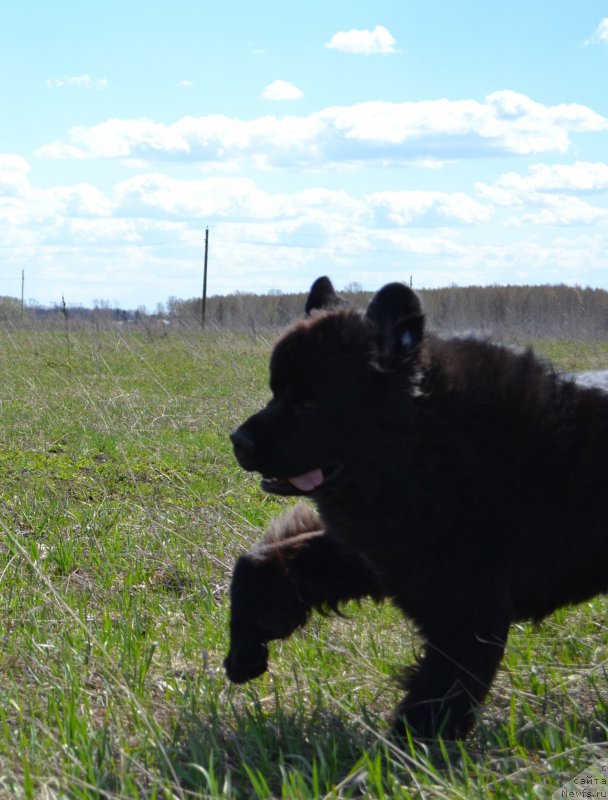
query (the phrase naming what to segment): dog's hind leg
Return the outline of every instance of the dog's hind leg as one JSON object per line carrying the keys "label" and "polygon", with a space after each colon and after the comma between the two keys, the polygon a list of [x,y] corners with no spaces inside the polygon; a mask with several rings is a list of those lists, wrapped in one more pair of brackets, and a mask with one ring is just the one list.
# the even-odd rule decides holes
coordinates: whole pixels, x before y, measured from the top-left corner
{"label": "dog's hind leg", "polygon": [[285,638],[307,622],[311,610],[337,609],[340,603],[368,596],[382,598],[374,571],[359,555],[345,548],[325,533],[315,512],[298,508],[273,522],[260,546],[237,560],[231,583],[230,649],[225,664],[228,677],[239,684],[262,674],[267,669],[268,641]]}

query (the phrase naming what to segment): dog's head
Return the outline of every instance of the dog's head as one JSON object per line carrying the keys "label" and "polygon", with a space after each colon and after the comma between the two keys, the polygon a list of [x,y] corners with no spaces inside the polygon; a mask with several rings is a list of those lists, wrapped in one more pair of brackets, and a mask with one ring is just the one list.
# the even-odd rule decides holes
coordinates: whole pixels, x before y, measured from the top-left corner
{"label": "dog's head", "polygon": [[318,292],[319,280],[314,283],[306,307],[309,317],[295,325],[277,343],[270,359],[270,384],[272,398],[266,407],[251,417],[231,434],[236,457],[244,469],[261,473],[263,489],[274,493],[288,495],[315,495],[361,472],[360,465],[366,462],[361,440],[368,440],[374,425],[390,416],[390,404],[398,402],[401,409],[408,402],[409,392],[416,374],[419,351],[423,336],[424,318],[418,296],[401,283],[389,283],[375,295],[364,314],[336,305],[336,296],[328,279],[323,278],[323,292]]}

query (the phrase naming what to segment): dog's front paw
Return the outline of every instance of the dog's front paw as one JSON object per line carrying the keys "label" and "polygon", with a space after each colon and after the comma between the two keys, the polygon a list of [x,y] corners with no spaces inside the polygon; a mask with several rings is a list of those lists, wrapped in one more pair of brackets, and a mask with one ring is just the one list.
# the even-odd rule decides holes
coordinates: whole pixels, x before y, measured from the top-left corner
{"label": "dog's front paw", "polygon": [[224,662],[224,666],[226,671],[227,676],[231,682],[239,684],[244,683],[261,675],[268,669],[268,645],[264,642],[258,642],[252,643],[245,647],[238,647],[232,646]]}

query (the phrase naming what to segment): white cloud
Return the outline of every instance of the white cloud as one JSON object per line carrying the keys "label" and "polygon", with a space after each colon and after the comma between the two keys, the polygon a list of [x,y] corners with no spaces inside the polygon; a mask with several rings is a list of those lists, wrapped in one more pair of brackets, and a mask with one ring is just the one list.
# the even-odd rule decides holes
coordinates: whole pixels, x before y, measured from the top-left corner
{"label": "white cloud", "polygon": [[258,187],[252,179],[241,177],[215,177],[196,180],[177,180],[158,173],[153,173],[134,177],[119,184],[115,191],[116,214],[142,218],[174,218],[184,220],[229,219],[235,221],[272,221],[276,223],[298,219],[303,223],[344,219],[363,218],[366,210],[364,202],[356,199],[346,193],[322,188],[309,189],[291,194],[269,193]]}
{"label": "white cloud", "polygon": [[11,207],[8,198],[26,197],[30,194],[31,188],[30,182],[24,174],[14,171],[0,169],[0,215],[3,209]]}
{"label": "white cloud", "polygon": [[0,154],[0,206],[8,207],[11,201],[7,198],[26,197],[30,191],[30,183],[26,175],[30,169],[29,163],[23,157],[13,154]]}
{"label": "white cloud", "polygon": [[94,89],[107,89],[108,85],[108,81],[104,78],[100,79],[93,79],[87,73],[85,75],[61,78],[51,78],[46,81],[47,88],[56,88],[71,87],[85,89],[89,90]]}
{"label": "white cloud", "polygon": [[297,100],[303,97],[303,92],[294,84],[281,80],[275,80],[264,89],[261,95],[263,99],[275,101]]}
{"label": "white cloud", "polygon": [[[608,163],[575,162],[571,164],[535,164],[530,167],[527,174],[523,175],[513,172],[503,174],[493,184],[477,183],[476,190],[480,198],[496,205],[511,208],[516,214],[508,219],[506,225],[519,226],[528,224],[562,226],[602,224],[608,220],[606,201],[608,194]],[[596,199],[595,205],[588,201],[589,196]]]}
{"label": "white cloud", "polygon": [[19,155],[7,153],[0,153],[0,170],[5,171],[10,171],[19,172],[24,174],[30,171],[30,166],[26,159]]}
{"label": "white cloud", "polygon": [[608,222],[608,209],[594,206],[577,197],[555,195],[542,198],[542,203],[544,207],[508,221],[519,226],[527,224],[557,226],[561,227],[574,226],[582,226],[602,224]]}
{"label": "white cloud", "polygon": [[346,192],[317,187],[290,193],[270,193],[248,178],[209,177],[196,180],[180,180],[156,173],[135,176],[118,184],[107,194],[90,184],[79,184],[41,189],[30,184],[25,175],[18,171],[9,174],[20,177],[23,184],[3,183],[0,171],[0,237],[5,241],[36,242],[47,247],[57,242],[76,247],[81,241],[115,245],[125,241],[145,244],[161,232],[171,230],[171,238],[178,243],[180,231],[202,230],[202,221],[247,228],[247,240],[296,246],[301,232],[337,254],[371,248],[376,241],[419,252],[433,252],[451,247],[449,237],[413,237],[405,230],[423,227],[459,227],[487,221],[493,210],[462,193],[414,192],[376,192],[358,198]]}
{"label": "white cloud", "polygon": [[[130,120],[111,119],[90,128],[78,126],[71,129],[69,133],[71,143],[55,143],[41,148],[36,152],[39,156],[64,159],[109,158],[143,158],[161,154],[169,159],[177,155],[186,156],[190,154],[190,146],[186,138],[181,134],[179,125],[168,126],[144,119]],[[180,123],[187,128],[189,118],[184,118]]]}
{"label": "white cloud", "polygon": [[181,88],[193,88],[194,86],[194,82],[190,80],[184,79],[185,80],[180,80],[177,85]]}
{"label": "white cloud", "polygon": [[452,193],[425,191],[388,191],[372,193],[369,198],[370,207],[375,213],[375,217],[378,222],[385,220],[390,224],[399,226],[418,225],[468,225],[487,221],[494,215],[492,206],[485,205],[462,193]]}
{"label": "white cloud", "polygon": [[598,26],[593,34],[585,43],[586,44],[601,43],[608,44],[608,17],[601,20]]}
{"label": "white cloud", "polygon": [[422,191],[377,192],[358,198],[345,192],[318,187],[289,194],[269,193],[257,186],[252,179],[241,177],[230,178],[218,177],[184,181],[170,178],[159,172],[134,177],[119,184],[115,190],[116,214],[141,218],[216,219],[259,221],[268,220],[279,225],[288,220],[297,221],[298,225],[316,224],[322,231],[344,229],[355,224],[390,229],[398,227],[458,227],[486,222],[493,216],[493,206],[485,205],[463,193],[426,192]]}
{"label": "white cloud", "polygon": [[539,163],[531,166],[526,176],[513,172],[505,173],[493,184],[478,183],[477,190],[481,196],[503,205],[512,205],[520,202],[522,198],[541,192],[581,193],[602,192],[608,191],[608,163],[596,162],[575,162],[571,164],[559,164],[551,165]]}
{"label": "white cloud", "polygon": [[62,235],[68,235],[73,238],[74,244],[87,243],[106,244],[110,243],[114,245],[119,244],[138,243],[143,241],[145,229],[134,221],[130,220],[109,218],[111,219],[71,219],[66,221],[65,225],[61,230]]}
{"label": "white cloud", "polygon": [[[340,191],[323,186],[323,176],[313,188],[278,192],[244,175],[207,175],[187,180],[163,173],[161,167],[131,177],[103,191],[90,183],[45,187],[36,184],[27,160],[12,154],[0,155],[0,240],[3,244],[3,292],[18,293],[21,267],[27,267],[32,295],[45,302],[53,301],[52,290],[85,303],[105,292],[127,307],[154,303],[172,294],[186,298],[200,291],[200,256],[206,223],[212,229],[213,291],[287,289],[300,290],[325,271],[335,276],[339,286],[356,279],[370,289],[387,280],[414,278],[416,286],[464,283],[575,281],[608,285],[608,163],[535,164],[523,173],[506,172],[491,183],[476,185],[476,194],[465,191]],[[523,120],[527,138],[536,125],[589,127],[598,121],[588,109],[541,106],[522,96],[509,95],[479,103],[463,100],[464,106],[445,101],[410,107],[383,103],[385,143],[378,145],[376,125],[356,106],[300,117],[265,117],[249,122],[220,117],[187,118],[170,127],[143,120],[109,120],[101,126],[79,130],[80,139],[68,142],[82,157],[103,153],[110,157],[166,157],[200,159],[206,145],[214,155],[222,142],[226,158],[267,158],[269,164],[294,163],[296,157],[327,165],[335,157],[333,148],[352,148],[345,158],[352,161],[369,147],[369,158],[402,159],[406,132],[431,159],[439,140],[442,119],[450,136],[468,136],[469,147],[485,153],[480,132],[484,124],[507,128]],[[394,172],[402,185],[415,186],[419,171]],[[315,161],[313,148],[327,147]],[[485,162],[484,171],[497,162]]]}
{"label": "white cloud", "polygon": [[52,213],[66,217],[83,218],[109,217],[113,210],[113,203],[96,187],[90,184],[83,183],[71,186],[60,186],[45,190],[37,190],[42,195],[48,198],[52,208]]}
{"label": "white cloud", "polygon": [[349,31],[337,32],[325,46],[329,49],[335,49],[347,53],[368,55],[373,54],[389,54],[398,52],[395,48],[396,41],[387,28],[378,24],[373,31],[367,29],[359,30],[354,29]]}
{"label": "white cloud", "polygon": [[[132,177],[104,195],[87,184],[40,189],[30,185],[28,197],[0,197],[0,235],[5,259],[4,290],[17,293],[21,267],[26,265],[29,295],[48,303],[65,292],[70,302],[89,302],[97,296],[116,298],[126,308],[146,303],[151,307],[171,294],[187,298],[200,292],[200,258],[206,222],[212,229],[212,293],[248,289],[256,291],[302,289],[321,273],[328,272],[342,285],[354,279],[372,289],[389,280],[406,280],[413,273],[416,286],[434,286],[461,283],[584,281],[606,286],[608,242],[605,225],[590,227],[588,236],[571,235],[566,227],[576,223],[576,208],[554,205],[555,217],[549,217],[550,207],[525,210],[541,217],[523,220],[520,228],[511,228],[508,241],[484,226],[492,209],[461,193],[419,192],[378,192],[359,197],[321,187],[286,194],[268,192],[248,178],[171,179],[159,173]],[[596,223],[605,223],[607,217],[590,212]],[[539,234],[530,237],[530,225],[538,226]],[[16,275],[13,286],[5,276],[10,273]],[[588,213],[579,205],[579,216]]]}
{"label": "white cloud", "polygon": [[608,120],[588,107],[575,104],[544,105],[511,90],[492,93],[483,101],[446,99],[400,103],[375,101],[326,108],[306,116],[266,116],[251,120],[242,120],[219,115],[183,118],[169,125],[142,119],[111,119],[92,127],[75,127],[69,131],[67,141],[54,142],[40,148],[36,154],[42,157],[71,159],[113,158],[149,161],[176,160],[206,164],[247,159],[257,167],[276,168],[321,168],[369,162],[391,165],[516,154],[564,153],[569,149],[571,132],[608,131]]}
{"label": "white cloud", "polygon": [[57,186],[46,188],[40,188],[31,183],[27,175],[30,169],[28,162],[20,156],[9,154],[0,154],[0,226],[7,226],[1,229],[0,238],[3,241],[42,239],[65,219],[104,217],[110,216],[113,209],[113,202],[96,187],[91,184],[82,183],[70,186]]}
{"label": "white cloud", "polygon": [[168,216],[188,219],[218,217],[252,217],[262,218],[273,214],[268,209],[270,201],[268,195],[256,187],[253,180],[246,178],[207,178],[199,180],[183,181],[170,178],[160,173],[154,173],[134,177],[119,184],[116,188],[116,197],[119,213],[142,217]]}

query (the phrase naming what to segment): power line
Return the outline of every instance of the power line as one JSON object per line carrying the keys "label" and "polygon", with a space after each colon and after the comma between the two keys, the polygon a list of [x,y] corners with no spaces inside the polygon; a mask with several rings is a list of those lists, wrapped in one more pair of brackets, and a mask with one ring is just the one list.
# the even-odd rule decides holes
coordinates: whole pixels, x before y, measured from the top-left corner
{"label": "power line", "polygon": [[[57,250],[53,248],[68,246],[69,242],[62,242],[55,244],[0,245],[0,249],[4,250],[25,251],[17,254],[14,258],[23,259],[30,258],[33,252],[41,252],[48,251],[48,256],[59,256],[76,255],[81,252],[112,250],[117,251],[121,249],[151,249],[168,246],[178,247],[185,246],[200,247],[204,242],[204,238],[169,240],[161,242],[119,242],[108,244],[72,244],[69,249]],[[237,239],[216,235],[215,241],[232,246],[276,248],[324,251],[333,251],[342,249],[339,241],[323,242],[283,242],[255,239]],[[403,247],[377,247],[370,246],[366,252],[370,255],[377,254],[396,254],[403,253]],[[367,245],[373,245],[373,239],[367,239]],[[418,238],[412,237],[414,241]]]}

